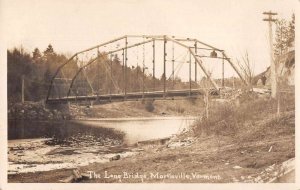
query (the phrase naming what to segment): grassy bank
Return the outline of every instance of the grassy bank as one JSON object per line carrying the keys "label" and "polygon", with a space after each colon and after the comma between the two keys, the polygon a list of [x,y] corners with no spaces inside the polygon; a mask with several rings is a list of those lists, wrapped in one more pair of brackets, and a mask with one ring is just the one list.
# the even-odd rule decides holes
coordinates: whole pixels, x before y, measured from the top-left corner
{"label": "grassy bank", "polygon": [[[276,116],[277,106],[277,102],[266,97],[259,97],[254,94],[248,93],[240,96],[233,102],[223,103],[212,102],[209,113],[209,119],[202,117],[196,122],[190,131],[180,135],[165,145],[150,145],[139,147],[144,150],[137,155],[119,160],[103,164],[95,163],[79,168],[83,172],[91,171],[101,175],[101,177],[84,180],[81,182],[90,183],[101,182],[99,183],[128,182],[182,182],[186,183],[195,182],[215,182],[219,183],[228,182],[267,182],[278,175],[281,164],[285,161],[295,157],[295,112],[294,95],[281,95],[281,112],[279,117]],[[9,182],[56,182],[69,176],[72,175],[72,170],[57,170],[48,172],[11,175],[7,178]],[[180,173],[189,174],[191,178],[172,178],[171,175],[180,175]],[[124,178],[124,172],[134,175],[147,177],[134,177]],[[105,173],[113,175],[105,178]]]}
{"label": "grassy bank", "polygon": [[273,132],[279,133],[281,129],[288,132],[294,132],[294,127],[289,129],[290,123],[290,117],[294,117],[295,105],[295,97],[291,94],[282,94],[280,101],[280,113],[278,118],[277,111],[277,100],[271,99],[267,96],[261,97],[254,93],[246,93],[240,95],[235,101],[227,102],[220,104],[212,104],[212,106],[209,110],[209,117],[207,118],[204,116],[198,119],[193,129],[194,136],[208,136],[212,135],[229,137],[236,141],[241,141],[246,139],[244,138],[250,139],[257,137],[260,139],[272,134]]}
{"label": "grassy bank", "polygon": [[150,100],[140,101],[118,102],[114,102],[107,104],[96,105],[90,106],[85,106],[71,105],[70,112],[72,118],[109,118],[132,117],[142,117],[165,116],[195,116],[199,114],[203,110],[204,104],[202,99],[182,99],[180,100],[154,100],[156,101]]}

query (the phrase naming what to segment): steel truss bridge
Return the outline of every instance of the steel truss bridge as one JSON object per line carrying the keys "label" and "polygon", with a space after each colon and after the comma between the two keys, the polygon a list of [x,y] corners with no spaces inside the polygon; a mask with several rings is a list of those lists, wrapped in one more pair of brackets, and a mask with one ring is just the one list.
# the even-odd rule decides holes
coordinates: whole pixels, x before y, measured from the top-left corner
{"label": "steel truss bridge", "polygon": [[[236,65],[230,59],[226,54],[225,51],[193,38],[182,38],[173,36],[161,35],[126,35],[76,53],[58,67],[51,79],[46,99],[46,104],[56,104],[81,101],[97,101],[101,102],[122,101],[127,101],[141,99],[173,99],[177,97],[196,97],[208,92],[213,95],[218,95],[221,88],[224,87],[224,66],[225,62],[229,64],[241,80],[243,84],[247,85],[246,81]],[[205,62],[210,59],[217,59],[221,61],[222,67],[222,76],[220,84],[213,79],[211,71],[205,67]],[[176,87],[175,81],[182,76],[175,76],[182,65],[186,65],[188,68],[183,77],[188,77],[187,82],[181,82],[186,85],[181,88]],[[98,77],[99,71],[95,65],[104,68],[106,74],[104,78]],[[118,68],[113,66],[113,57],[119,60],[121,71],[113,71]],[[175,57],[181,52],[186,52],[186,56],[182,62],[178,61]],[[203,84],[198,81],[199,72],[202,72],[207,82]],[[133,82],[137,82],[141,84],[139,89],[132,89],[129,84]],[[136,69],[137,74],[134,78],[130,74],[132,68]],[[115,83],[115,78],[119,78],[119,84]],[[132,62],[137,63],[134,67]],[[169,70],[169,78],[168,75],[167,70]],[[151,78],[152,82],[148,82]],[[140,60],[139,55],[142,57]]]}

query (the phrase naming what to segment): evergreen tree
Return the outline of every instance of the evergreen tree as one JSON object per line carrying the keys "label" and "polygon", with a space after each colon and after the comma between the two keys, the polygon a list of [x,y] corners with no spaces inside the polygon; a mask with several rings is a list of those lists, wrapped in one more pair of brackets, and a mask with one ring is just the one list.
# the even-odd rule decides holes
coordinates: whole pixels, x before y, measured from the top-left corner
{"label": "evergreen tree", "polygon": [[288,38],[287,43],[288,47],[292,47],[293,45],[294,40],[295,42],[295,14],[292,15],[292,19],[289,23],[288,30]]}
{"label": "evergreen tree", "polygon": [[278,56],[283,54],[287,52],[289,47],[292,47],[295,40],[295,16],[293,13],[291,21],[289,21],[289,22],[284,19],[278,19],[276,22],[275,40],[274,49],[275,56]]}
{"label": "evergreen tree", "polygon": [[33,60],[37,60],[42,57],[42,56],[39,49],[37,48],[36,47],[32,53],[33,55]]}
{"label": "evergreen tree", "polygon": [[114,63],[118,64],[122,63],[121,62],[117,54],[115,54],[113,60]]}
{"label": "evergreen tree", "polygon": [[44,56],[54,55],[54,50],[51,44],[50,43],[44,52],[43,51]]}
{"label": "evergreen tree", "polygon": [[45,83],[49,83],[50,82],[52,77],[51,78],[51,73],[49,68],[47,68],[44,74],[44,81]]}
{"label": "evergreen tree", "polygon": [[31,59],[30,54],[26,53],[22,47],[20,49],[14,48],[12,51],[8,50],[7,53],[7,89],[8,101],[11,102],[16,102],[21,101],[21,80],[22,76],[24,76],[26,80],[30,80],[32,76],[33,65]]}
{"label": "evergreen tree", "polygon": [[276,56],[282,55],[282,54],[286,52],[288,47],[287,43],[288,39],[288,30],[287,21],[284,19],[280,19],[276,21],[275,41],[274,48],[274,52]]}

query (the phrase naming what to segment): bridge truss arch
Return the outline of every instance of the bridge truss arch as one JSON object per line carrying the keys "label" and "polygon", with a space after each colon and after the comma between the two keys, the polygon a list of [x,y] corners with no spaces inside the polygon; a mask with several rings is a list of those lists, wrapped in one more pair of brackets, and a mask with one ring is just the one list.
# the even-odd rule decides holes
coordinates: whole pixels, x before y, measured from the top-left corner
{"label": "bridge truss arch", "polygon": [[[172,64],[171,75],[174,82],[175,79],[174,66],[176,53],[175,48],[185,51],[189,54],[189,61],[183,63],[189,63],[189,95],[193,93],[191,78],[191,68],[192,60],[194,61],[195,81],[197,84],[197,68],[200,68],[206,78],[214,90],[219,91],[224,85],[224,62],[226,61],[235,72],[244,84],[248,85],[239,69],[230,59],[226,54],[224,50],[215,47],[194,38],[186,38],[163,35],[125,35],[76,53],[58,67],[51,79],[46,99],[46,103],[50,103],[63,101],[66,102],[79,99],[82,100],[89,97],[93,99],[118,97],[121,99],[125,99],[130,96],[135,96],[139,94],[144,98],[146,94],[144,83],[144,73],[147,68],[145,65],[145,54],[151,57],[152,67],[153,89],[149,90],[155,92],[159,96],[166,97],[169,91],[167,84],[168,80],[166,73],[167,66]],[[134,53],[129,53],[133,48],[143,48],[141,57],[143,57],[142,64],[142,73],[143,83],[141,92],[137,92],[133,93],[128,90],[127,82],[128,78],[128,59],[133,60]],[[109,91],[101,93],[99,88],[96,92],[86,73],[87,68],[91,67],[94,63],[102,64],[102,69],[104,68],[108,73],[110,84]],[[218,59],[222,60],[223,66],[223,76],[221,87],[215,81],[212,77],[211,72],[205,66],[203,60],[207,58]],[[117,54],[121,54],[122,74],[123,81],[121,87],[113,83],[113,74],[112,57]],[[155,82],[159,77],[156,76],[156,67],[158,61],[161,66],[161,82],[163,83],[161,93],[156,90]],[[80,92],[80,85],[89,88],[90,91]],[[112,86],[118,86],[118,93],[112,91]],[[139,66],[137,56],[137,63],[136,67],[137,71]],[[173,89],[174,94],[181,92]],[[167,47],[168,43],[172,43],[172,47]],[[149,46],[145,53],[145,45]],[[75,84],[77,79],[81,84]],[[141,54],[137,49],[136,54]],[[172,56],[168,56],[170,51]],[[92,72],[97,72],[94,68]],[[169,60],[166,58],[172,58]]]}

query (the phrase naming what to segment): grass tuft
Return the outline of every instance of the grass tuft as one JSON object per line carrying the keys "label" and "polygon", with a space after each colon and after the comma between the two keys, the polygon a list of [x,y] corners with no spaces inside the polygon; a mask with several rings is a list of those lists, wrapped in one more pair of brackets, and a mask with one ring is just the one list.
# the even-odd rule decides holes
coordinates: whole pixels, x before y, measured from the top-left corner
{"label": "grass tuft", "polygon": [[266,97],[258,97],[254,94],[248,93],[240,96],[235,101],[219,104],[213,104],[209,111],[209,118],[202,117],[197,120],[194,125],[193,130],[195,136],[208,136],[212,135],[221,136],[228,136],[236,138],[243,138],[248,135],[257,136],[265,136],[272,133],[272,130],[276,129],[284,133],[284,131],[294,133],[294,111],[295,109],[294,94],[282,94],[280,98],[281,105],[280,110],[281,115],[277,118],[277,100]]}

